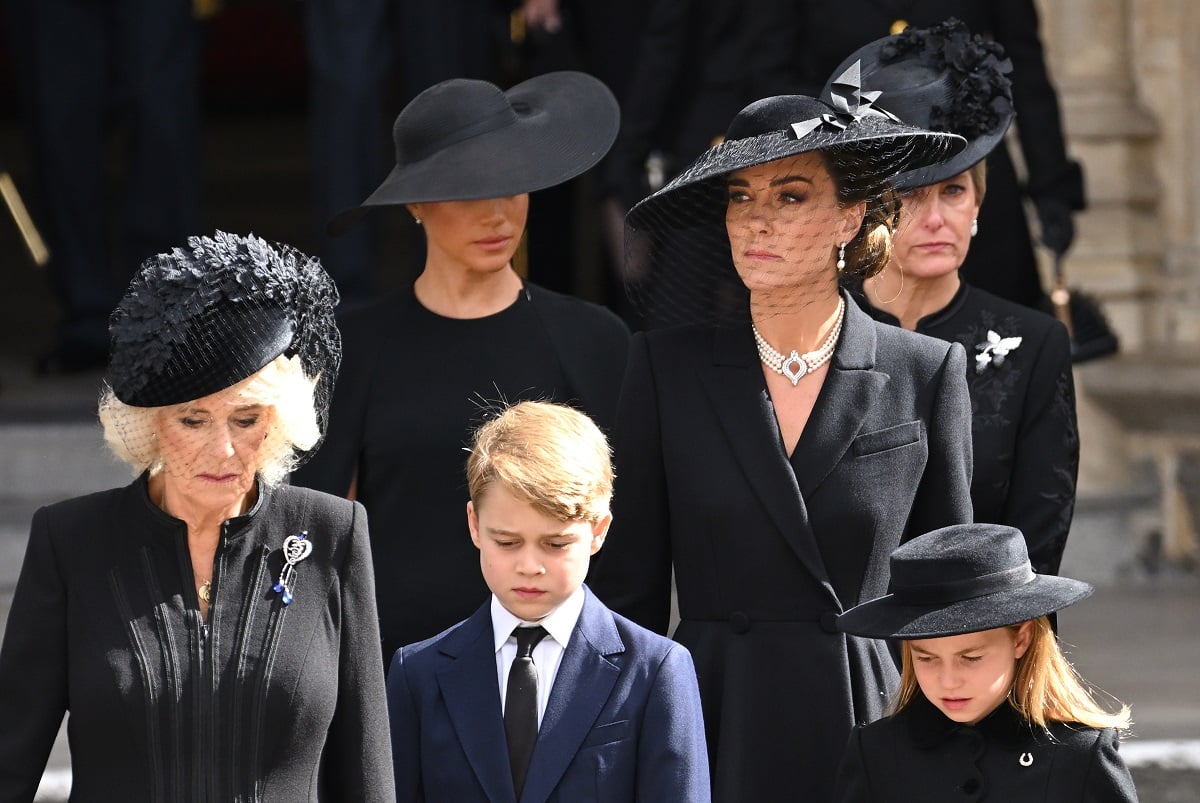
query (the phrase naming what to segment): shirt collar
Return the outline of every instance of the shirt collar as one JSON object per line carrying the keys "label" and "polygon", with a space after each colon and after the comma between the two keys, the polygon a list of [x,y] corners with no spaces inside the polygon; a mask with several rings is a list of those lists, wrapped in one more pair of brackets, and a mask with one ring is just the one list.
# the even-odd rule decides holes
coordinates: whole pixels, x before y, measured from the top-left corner
{"label": "shirt collar", "polygon": [[509,638],[516,627],[524,625],[528,626],[541,625],[552,639],[565,649],[581,613],[585,597],[582,585],[557,607],[539,621],[531,622],[520,619],[504,608],[494,593],[491,597],[490,610],[492,619],[495,651],[498,652]]}

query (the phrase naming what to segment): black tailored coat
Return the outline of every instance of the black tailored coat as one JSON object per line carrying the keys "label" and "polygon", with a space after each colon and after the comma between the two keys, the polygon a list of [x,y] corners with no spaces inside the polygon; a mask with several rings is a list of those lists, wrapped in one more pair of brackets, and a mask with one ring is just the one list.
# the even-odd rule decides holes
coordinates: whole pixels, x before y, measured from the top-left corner
{"label": "black tailored coat", "polygon": [[1027,186],[1021,187],[1007,146],[996,147],[988,159],[988,190],[979,217],[979,233],[963,267],[963,275],[972,285],[1028,306],[1036,306],[1042,296],[1029,225],[1022,205],[1025,194],[1033,200],[1054,199],[1070,209],[1082,209],[1085,204],[1082,174],[1078,164],[1068,158],[1057,96],[1047,71],[1034,0],[818,0],[796,4],[800,92],[817,94],[839,64],[858,48],[889,33],[893,21],[902,19],[917,27],[927,27],[957,16],[972,32],[1001,43],[1012,62],[1012,89],[1019,142],[1028,177]]}
{"label": "black tailored coat", "polygon": [[[975,521],[1015,526],[1024,534],[1033,568],[1039,573],[1058,574],[1073,515],[1079,458],[1079,443],[1069,338],[1065,327],[1053,317],[990,294],[964,283],[946,307],[917,321],[916,332],[963,345],[969,355],[966,376],[971,399],[974,466],[971,490]],[[1002,338],[1020,337],[1022,342],[997,364],[994,359],[979,363],[990,331]],[[877,320],[899,326],[896,317],[871,305],[860,292],[853,293],[862,307]]]}
{"label": "black tailored coat", "polygon": [[[615,443],[617,476],[612,530],[594,565],[591,586],[610,607],[654,630],[667,631],[673,567],[681,621],[673,636],[692,651],[700,684],[716,801],[791,800],[803,789],[815,800],[829,800],[836,765],[853,724],[878,718],[899,677],[885,642],[838,633],[835,614],[887,591],[889,554],[901,541],[937,527],[971,521],[969,408],[962,348],[877,323],[849,301],[844,327],[819,397],[792,458],[806,470],[794,473],[783,446],[750,327],[667,329],[635,335],[622,394]],[[826,568],[831,559],[857,579],[852,588],[836,589]]]}
{"label": "black tailored coat", "polygon": [[[40,509],[35,515],[25,560],[15,593],[0,660],[0,799],[6,803],[32,800],[64,712],[68,714],[73,801],[188,801],[192,803],[330,801],[394,801],[386,704],[365,513],[359,504],[303,489],[261,487],[253,510],[224,524],[214,563],[209,621],[201,619],[187,544],[187,526],[150,502],[144,476],[127,487],[73,499]],[[281,571],[283,539],[306,529],[312,554],[296,565],[293,602],[285,606],[272,588]]]}
{"label": "black tailored coat", "polygon": [[835,803],[1078,803],[1137,803],[1133,781],[1118,751],[1118,734],[1113,728],[1095,729],[1080,725],[1050,724],[1049,733],[1030,727],[1006,702],[975,726],[955,724],[919,694],[900,714],[854,730],[839,772]]}

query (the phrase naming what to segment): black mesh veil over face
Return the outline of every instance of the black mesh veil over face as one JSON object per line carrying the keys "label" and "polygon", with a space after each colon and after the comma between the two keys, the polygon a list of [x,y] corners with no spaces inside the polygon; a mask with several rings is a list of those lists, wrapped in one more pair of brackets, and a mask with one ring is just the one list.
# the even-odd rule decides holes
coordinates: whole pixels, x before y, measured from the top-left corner
{"label": "black mesh veil over face", "polygon": [[[303,453],[313,451],[326,430],[329,404],[340,361],[341,339],[332,314],[339,297],[335,286],[318,261],[287,245],[268,242],[257,237],[218,232],[212,237],[190,237],[186,246],[148,259],[142,265],[110,319],[110,359],[108,382],[115,400],[134,408],[165,408],[189,403],[242,385],[253,376],[263,380],[251,383],[250,395],[265,404],[309,408],[304,417],[314,419],[317,432],[291,441]],[[129,416],[121,439],[132,447],[140,447]]]}
{"label": "black mesh veil over face", "polygon": [[707,151],[664,188],[636,205],[626,218],[626,287],[635,306],[650,326],[744,320],[749,312],[748,299],[753,293],[755,316],[790,311],[811,302],[814,288],[836,286],[836,271],[867,276],[886,264],[891,232],[899,221],[899,200],[889,180],[908,170],[948,158],[963,148],[962,137],[913,128],[872,107],[872,98],[858,93],[856,72],[849,71],[832,106],[806,96],[779,96],[760,100],[743,109],[732,121],[724,141]]}

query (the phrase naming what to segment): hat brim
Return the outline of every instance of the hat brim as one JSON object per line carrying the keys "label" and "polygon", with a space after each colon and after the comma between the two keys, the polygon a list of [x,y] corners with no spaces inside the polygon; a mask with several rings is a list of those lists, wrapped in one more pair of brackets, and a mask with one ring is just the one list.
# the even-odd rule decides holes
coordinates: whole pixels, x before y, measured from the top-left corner
{"label": "hat brim", "polygon": [[999,628],[1034,619],[1061,609],[1090,596],[1095,591],[1091,585],[1081,581],[1049,575],[1038,575],[1031,581],[1023,585],[986,595],[938,605],[906,604],[893,593],[859,605],[838,616],[837,625],[842,632],[860,636],[909,640],[950,636]]}
{"label": "hat brim", "polygon": [[1000,129],[970,140],[964,150],[947,161],[908,171],[897,176],[892,183],[898,190],[910,190],[947,181],[965,172],[988,156],[991,152],[1003,139],[1011,121],[1011,116]]}
{"label": "hat brim", "polygon": [[863,117],[845,128],[828,131],[817,129],[797,139],[783,130],[739,139],[726,140],[711,148],[662,189],[642,200],[629,211],[628,222],[636,228],[644,216],[679,191],[705,183],[739,170],[814,151],[834,150],[862,157],[863,168],[873,174],[872,179],[880,182],[889,181],[897,175],[935,164],[960,152],[966,144],[965,139],[953,134],[927,131],[879,117]]}
{"label": "hat brim", "polygon": [[518,115],[515,123],[454,143],[416,162],[395,166],[376,190],[358,206],[339,213],[327,224],[327,233],[334,236],[345,232],[373,208],[379,206],[509,197],[555,186],[586,172],[604,157],[617,136],[621,112],[613,94],[601,81],[585,73],[564,71],[542,74],[514,86],[504,94]]}

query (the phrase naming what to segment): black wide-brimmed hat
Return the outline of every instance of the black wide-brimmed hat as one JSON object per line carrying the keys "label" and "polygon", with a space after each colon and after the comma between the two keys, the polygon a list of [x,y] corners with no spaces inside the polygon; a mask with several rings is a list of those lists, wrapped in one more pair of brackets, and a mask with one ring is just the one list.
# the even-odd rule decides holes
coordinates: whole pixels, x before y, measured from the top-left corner
{"label": "black wide-brimmed hat", "polygon": [[939,25],[921,29],[910,28],[901,33],[873,41],[846,58],[822,91],[823,100],[841,93],[846,71],[857,69],[861,91],[874,93],[874,104],[909,124],[932,130],[953,132],[966,138],[967,146],[951,159],[911,171],[897,179],[896,185],[905,189],[937,183],[956,176],[983,159],[1002,140],[1015,115],[1009,77],[1012,67],[1001,45],[972,34],[962,22],[952,17]]}
{"label": "black wide-brimmed hat", "polygon": [[802,95],[779,95],[758,100],[743,108],[733,119],[722,142],[709,149],[660,190],[639,202],[629,213],[628,222],[636,228],[645,219],[659,213],[660,208],[676,204],[697,209],[696,193],[713,196],[716,208],[723,213],[726,198],[718,180],[735,171],[808,152],[821,151],[856,161],[860,179],[870,183],[887,181],[898,174],[948,159],[965,146],[965,140],[956,134],[926,130],[900,121],[896,116],[877,107],[875,94],[859,92],[855,68],[852,64],[843,81],[825,101]]}
{"label": "black wide-brimmed hat", "polygon": [[504,91],[486,80],[450,79],[422,91],[400,112],[393,125],[396,165],[383,182],[361,205],[336,215],[327,228],[331,234],[342,233],[375,206],[506,197],[551,187],[581,174],[600,161],[616,139],[620,118],[619,105],[611,92],[600,80],[581,72],[563,71],[541,74]]}
{"label": "black wide-brimmed hat", "polygon": [[846,633],[879,638],[918,639],[957,635],[1008,626],[1048,614],[1092,595],[1093,587],[1081,581],[1033,572],[1021,530],[1004,525],[976,523],[950,526],[918,536],[893,551],[890,561],[891,578],[887,595],[856,606],[838,617],[838,628]]}
{"label": "black wide-brimmed hat", "polygon": [[339,297],[335,285],[318,261],[287,245],[270,243],[253,235],[243,236],[217,231],[213,237],[189,237],[187,245],[145,260],[110,318],[110,359],[107,381],[115,396],[126,404],[141,407],[159,407],[192,401],[225,389],[253,375],[280,355],[298,356],[306,375],[317,382],[314,400],[321,433],[326,429],[328,405],[340,362],[341,339],[332,313]]}

